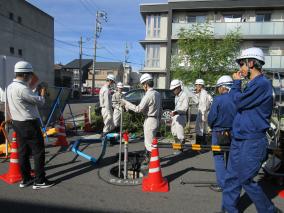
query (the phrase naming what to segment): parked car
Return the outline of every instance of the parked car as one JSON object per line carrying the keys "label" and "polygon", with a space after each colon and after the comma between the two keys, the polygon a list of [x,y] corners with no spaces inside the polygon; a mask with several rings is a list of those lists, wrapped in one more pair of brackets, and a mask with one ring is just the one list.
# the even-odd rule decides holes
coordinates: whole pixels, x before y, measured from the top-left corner
{"label": "parked car", "polygon": [[[100,91],[100,88],[96,87],[93,89],[95,95],[98,95]],[[92,94],[92,89],[90,86],[88,89],[88,93],[91,94]]]}
{"label": "parked car", "polygon": [[131,86],[127,85],[124,85],[123,90],[122,88],[122,93],[125,94],[131,90]]}
{"label": "parked car", "polygon": [[[175,108],[175,97],[172,91],[171,91],[167,89],[156,89],[161,95],[162,104],[162,108],[163,112],[162,117],[165,119],[169,119],[170,117],[169,113]],[[145,93],[143,89],[136,89],[128,92],[124,95],[124,98],[128,101],[136,105],[139,105],[140,102]]]}

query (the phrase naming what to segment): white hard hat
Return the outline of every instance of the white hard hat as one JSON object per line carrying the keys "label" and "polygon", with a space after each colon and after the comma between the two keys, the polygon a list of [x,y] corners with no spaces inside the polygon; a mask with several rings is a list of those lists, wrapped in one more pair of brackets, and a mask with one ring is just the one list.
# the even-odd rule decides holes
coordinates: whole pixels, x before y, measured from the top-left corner
{"label": "white hard hat", "polygon": [[33,73],[33,69],[31,64],[28,62],[24,61],[20,61],[16,63],[14,68],[14,72],[17,73]]}
{"label": "white hard hat", "polygon": [[198,79],[195,81],[195,85],[198,85],[196,84],[200,85],[204,85],[205,83],[203,79]]}
{"label": "white hard hat", "polygon": [[175,79],[171,81],[170,86],[170,90],[173,90],[178,87],[181,86],[181,81],[177,79]]}
{"label": "white hard hat", "polygon": [[243,50],[241,54],[236,60],[236,61],[238,64],[240,60],[245,59],[250,59],[248,58],[256,59],[262,62],[264,66],[265,62],[264,55],[262,50],[259,48],[253,47],[251,48],[250,48]]}
{"label": "white hard hat", "polygon": [[233,79],[228,75],[224,75],[220,77],[217,82],[216,87],[225,86],[231,86],[233,83]]}
{"label": "white hard hat", "polygon": [[122,82],[118,82],[117,84],[117,88],[123,88],[123,83]]}
{"label": "white hard hat", "polygon": [[146,73],[144,74],[140,77],[140,83],[142,84],[147,81],[149,80],[153,80],[152,76],[150,74]]}
{"label": "white hard hat", "polygon": [[112,74],[107,75],[107,79],[106,77],[107,80],[111,80],[115,82],[115,76]]}

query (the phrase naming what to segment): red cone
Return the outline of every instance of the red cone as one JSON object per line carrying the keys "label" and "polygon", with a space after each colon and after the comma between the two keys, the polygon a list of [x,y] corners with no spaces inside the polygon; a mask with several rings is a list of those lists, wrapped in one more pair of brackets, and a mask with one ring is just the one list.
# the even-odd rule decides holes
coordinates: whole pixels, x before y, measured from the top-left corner
{"label": "red cone", "polygon": [[168,192],[169,190],[169,188],[167,180],[162,177],[161,166],[160,168],[159,154],[157,144],[158,143],[156,138],[154,138],[152,145],[151,159],[150,160],[148,177],[144,177],[142,181],[142,191],[145,192]]}
{"label": "red cone", "polygon": [[14,132],[12,136],[11,148],[11,152],[10,159],[9,169],[7,173],[0,176],[0,180],[1,179],[9,184],[12,184],[18,182],[22,180],[22,176],[21,175],[19,161],[18,151],[18,146],[16,140],[16,133]]}
{"label": "red cone", "polygon": [[52,144],[55,146],[67,146],[69,145],[66,139],[66,135],[64,121],[63,116],[61,116],[59,121],[60,125],[56,127],[59,129],[59,130],[57,141]]}
{"label": "red cone", "polygon": [[283,199],[284,199],[284,190],[281,190],[278,194],[279,197]]}
{"label": "red cone", "polygon": [[87,132],[92,132],[92,130],[89,120],[87,113],[86,111],[84,114],[84,131]]}

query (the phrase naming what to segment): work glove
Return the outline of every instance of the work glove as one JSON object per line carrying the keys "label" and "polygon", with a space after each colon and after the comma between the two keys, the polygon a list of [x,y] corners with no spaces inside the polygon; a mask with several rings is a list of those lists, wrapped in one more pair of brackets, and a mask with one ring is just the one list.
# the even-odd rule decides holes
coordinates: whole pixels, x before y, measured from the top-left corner
{"label": "work glove", "polygon": [[112,114],[110,113],[108,113],[107,119],[110,120],[114,119],[113,118]]}
{"label": "work glove", "polygon": [[122,99],[120,101],[120,106],[123,107],[126,105],[126,100]]}

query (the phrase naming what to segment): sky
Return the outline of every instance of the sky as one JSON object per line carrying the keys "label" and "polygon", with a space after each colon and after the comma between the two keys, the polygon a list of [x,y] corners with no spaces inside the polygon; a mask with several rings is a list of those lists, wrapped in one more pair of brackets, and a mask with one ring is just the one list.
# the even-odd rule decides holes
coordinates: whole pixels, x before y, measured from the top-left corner
{"label": "sky", "polygon": [[144,61],[144,50],[138,41],[145,39],[145,25],[140,13],[140,9],[139,5],[143,3],[166,3],[168,0],[27,0],[29,2],[43,11],[54,17],[55,58],[53,62],[57,63],[66,64],[74,59],[79,58],[79,45],[80,35],[83,39],[83,59],[92,58],[94,54],[94,49],[95,14],[97,10],[104,11],[107,13],[107,22],[102,21],[102,31],[97,41],[97,61],[125,61],[125,47],[127,42],[129,49],[129,54],[127,59],[135,71],[139,71],[143,65]]}

